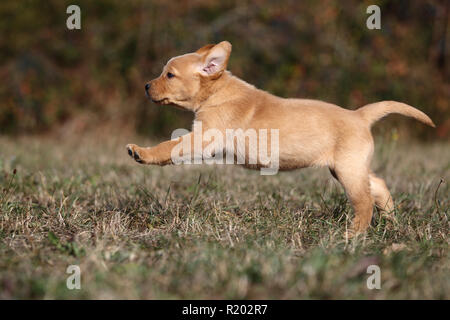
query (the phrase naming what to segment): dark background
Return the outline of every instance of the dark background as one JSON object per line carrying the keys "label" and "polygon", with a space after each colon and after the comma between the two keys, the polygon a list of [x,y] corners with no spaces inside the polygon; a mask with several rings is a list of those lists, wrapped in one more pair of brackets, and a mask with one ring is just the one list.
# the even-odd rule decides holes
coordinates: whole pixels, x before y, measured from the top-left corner
{"label": "dark background", "polygon": [[[0,133],[8,135],[78,133],[102,129],[103,133],[133,132],[158,137],[167,136],[178,127],[189,127],[194,115],[168,106],[157,106],[145,99],[144,83],[160,74],[162,67],[171,57],[193,51],[206,44],[228,40],[234,45],[228,69],[238,76],[260,88],[281,96],[321,99],[352,109],[379,100],[398,100],[424,110],[439,126],[433,130],[415,121],[394,116],[375,127],[377,134],[389,136],[398,133],[422,139],[447,139],[450,133],[449,106],[450,91],[449,78],[449,1],[216,1],[206,0],[184,1],[1,1],[0,6]],[[75,3],[81,7],[81,30],[67,30],[66,25],[66,7]],[[376,3],[381,9],[381,30],[369,30],[366,26],[366,7]]]}

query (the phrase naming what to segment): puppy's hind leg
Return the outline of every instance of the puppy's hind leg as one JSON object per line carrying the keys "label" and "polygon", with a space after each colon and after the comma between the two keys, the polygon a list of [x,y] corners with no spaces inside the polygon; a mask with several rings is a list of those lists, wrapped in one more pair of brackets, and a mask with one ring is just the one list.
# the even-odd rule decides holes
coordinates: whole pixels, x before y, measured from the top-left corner
{"label": "puppy's hind leg", "polygon": [[369,175],[370,187],[371,193],[375,201],[375,205],[384,213],[388,214],[392,214],[394,210],[394,205],[393,200],[389,191],[383,179],[379,178],[375,174],[371,173]]}
{"label": "puppy's hind leg", "polygon": [[355,216],[348,234],[349,238],[359,233],[365,232],[371,222],[373,211],[373,200],[370,188],[368,171],[364,165],[356,167],[355,166],[349,167],[338,167],[334,169],[336,175],[339,181],[343,186],[355,212]]}

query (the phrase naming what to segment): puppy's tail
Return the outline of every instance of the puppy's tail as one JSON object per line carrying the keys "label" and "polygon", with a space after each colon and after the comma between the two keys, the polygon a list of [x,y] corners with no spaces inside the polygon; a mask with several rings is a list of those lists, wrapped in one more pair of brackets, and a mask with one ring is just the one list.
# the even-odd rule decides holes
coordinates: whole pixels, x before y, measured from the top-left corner
{"label": "puppy's tail", "polygon": [[363,118],[368,121],[370,126],[375,122],[380,119],[389,114],[394,113],[401,114],[406,116],[411,117],[428,125],[435,128],[435,125],[431,119],[427,115],[421,111],[413,107],[406,104],[394,101],[383,101],[380,102],[369,104],[358,109],[356,111]]}

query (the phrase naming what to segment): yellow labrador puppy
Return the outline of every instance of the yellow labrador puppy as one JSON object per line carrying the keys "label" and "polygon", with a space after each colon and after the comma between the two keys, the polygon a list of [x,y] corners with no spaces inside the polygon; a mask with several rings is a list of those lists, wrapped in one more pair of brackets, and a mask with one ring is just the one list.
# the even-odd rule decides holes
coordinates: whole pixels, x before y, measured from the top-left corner
{"label": "yellow labrador puppy", "polygon": [[[396,113],[411,117],[433,127],[433,122],[426,114],[406,104],[393,101],[386,101],[370,104],[353,111],[323,101],[300,99],[287,99],[278,97],[257,88],[232,75],[226,68],[232,47],[229,42],[225,41],[215,44],[209,44],[194,52],[170,59],[159,77],[147,83],[145,87],[148,95],[154,102],[162,104],[172,104],[194,112],[196,121],[201,121],[203,131],[213,128],[222,132],[228,129],[278,129],[279,159],[278,163],[280,171],[313,166],[327,166],[332,174],[343,186],[356,214],[348,235],[352,236],[367,229],[371,221],[374,203],[384,212],[392,212],[394,208],[393,201],[384,181],[371,172],[370,165],[374,150],[374,144],[370,129],[374,122],[391,113]],[[164,165],[173,163],[173,149],[179,145],[181,137],[160,144],[154,147],[145,148],[132,144],[127,145],[128,152],[138,163]],[[253,166],[249,165],[247,156],[245,166],[257,168],[265,165],[258,163]]]}

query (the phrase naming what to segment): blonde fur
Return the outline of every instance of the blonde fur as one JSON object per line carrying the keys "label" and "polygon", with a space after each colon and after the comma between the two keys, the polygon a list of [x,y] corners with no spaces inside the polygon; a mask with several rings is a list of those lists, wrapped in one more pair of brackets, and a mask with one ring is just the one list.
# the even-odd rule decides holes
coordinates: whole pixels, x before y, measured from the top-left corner
{"label": "blonde fur", "polygon": [[[398,113],[412,117],[429,125],[434,126],[430,118],[420,111],[403,103],[392,101],[379,102],[365,106],[355,111],[344,109],[336,105],[317,100],[280,98],[257,88],[234,76],[226,68],[232,45],[225,41],[215,45],[208,45],[192,53],[173,58],[165,66],[161,75],[148,83],[148,96],[155,102],[162,104],[172,104],[194,112],[196,121],[202,121],[203,129],[214,128],[222,132],[228,129],[279,129],[279,170],[289,170],[312,166],[327,166],[332,174],[343,186],[355,212],[355,217],[348,235],[364,232],[370,224],[374,203],[384,212],[393,212],[394,204],[384,181],[371,172],[370,165],[374,150],[374,145],[370,127],[377,120],[390,113]],[[128,152],[138,163],[162,165],[172,164],[171,154],[174,147],[179,143],[179,139],[164,142],[154,147],[145,148],[132,144],[127,145]],[[254,168],[259,166],[251,166],[246,162],[247,167]]]}
{"label": "blonde fur", "polygon": [[432,127],[436,127],[433,122],[425,113],[406,104],[394,101],[383,101],[380,102],[369,104],[358,109],[357,111],[364,119],[368,121],[370,125],[389,114],[394,113],[401,114],[406,116],[411,117],[428,125]]}

